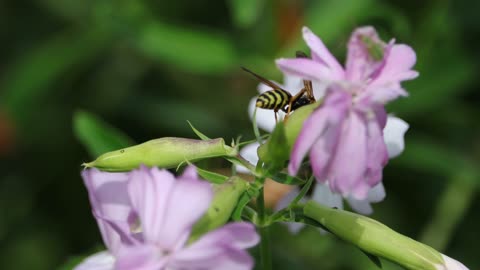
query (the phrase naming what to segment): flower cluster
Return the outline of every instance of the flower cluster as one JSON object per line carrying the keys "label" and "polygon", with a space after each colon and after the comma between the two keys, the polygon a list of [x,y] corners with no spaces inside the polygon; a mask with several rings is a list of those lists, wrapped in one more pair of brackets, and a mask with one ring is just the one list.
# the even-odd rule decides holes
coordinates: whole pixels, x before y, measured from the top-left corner
{"label": "flower cluster", "polygon": [[88,258],[76,268],[77,270],[106,269],[149,269],[153,270],[164,269],[252,269],[253,260],[245,249],[257,245],[259,238],[252,224],[243,222],[231,223],[204,235],[193,243],[188,242],[192,226],[207,210],[214,194],[210,184],[197,178],[195,167],[188,167],[182,175],[176,179],[169,171],[143,167],[127,173],[114,173],[102,172],[95,169],[85,170],[82,174],[89,196],[93,213],[99,226],[103,239],[108,251],[98,253]]}

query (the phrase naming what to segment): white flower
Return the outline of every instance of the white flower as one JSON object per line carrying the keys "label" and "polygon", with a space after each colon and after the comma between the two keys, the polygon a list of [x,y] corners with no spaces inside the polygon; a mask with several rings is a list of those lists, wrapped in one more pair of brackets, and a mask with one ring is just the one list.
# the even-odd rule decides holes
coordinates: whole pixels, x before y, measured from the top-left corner
{"label": "white flower", "polygon": [[442,255],[442,259],[444,260],[444,264],[442,265],[439,264],[435,265],[436,269],[439,270],[468,270],[468,268],[460,262],[447,256],[443,254]]}

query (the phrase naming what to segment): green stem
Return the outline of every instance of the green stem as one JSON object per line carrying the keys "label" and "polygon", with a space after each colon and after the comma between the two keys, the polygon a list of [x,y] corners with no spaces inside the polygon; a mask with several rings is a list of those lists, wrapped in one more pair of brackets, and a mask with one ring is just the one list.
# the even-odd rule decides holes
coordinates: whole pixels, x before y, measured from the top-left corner
{"label": "green stem", "polygon": [[258,211],[258,216],[260,227],[260,234],[261,238],[260,249],[261,264],[263,270],[271,270],[272,268],[270,237],[269,232],[269,226],[265,226],[266,218],[264,199],[264,189],[262,188],[259,195],[257,199]]}
{"label": "green stem", "polygon": [[313,182],[314,176],[312,175],[308,180],[307,182],[302,188],[300,192],[294,199],[287,208],[289,210],[296,206],[300,200],[304,197],[310,188]]}

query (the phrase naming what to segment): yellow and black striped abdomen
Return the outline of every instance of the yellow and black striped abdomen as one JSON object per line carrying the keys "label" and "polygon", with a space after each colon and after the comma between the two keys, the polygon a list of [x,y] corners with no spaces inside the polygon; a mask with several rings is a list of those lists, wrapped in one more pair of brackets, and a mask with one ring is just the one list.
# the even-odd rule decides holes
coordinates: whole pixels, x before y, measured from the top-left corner
{"label": "yellow and black striped abdomen", "polygon": [[257,99],[256,103],[256,107],[262,108],[265,109],[269,109],[277,111],[285,107],[289,102],[291,98],[291,94],[286,91],[277,89],[273,90],[271,90],[264,93],[260,95]]}

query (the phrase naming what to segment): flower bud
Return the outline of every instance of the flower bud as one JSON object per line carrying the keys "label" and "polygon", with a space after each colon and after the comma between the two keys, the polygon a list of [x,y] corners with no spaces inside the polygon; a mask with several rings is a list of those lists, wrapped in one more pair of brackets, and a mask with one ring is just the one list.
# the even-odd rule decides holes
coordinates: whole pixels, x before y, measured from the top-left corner
{"label": "flower bud", "polygon": [[213,185],[214,193],[214,197],[209,208],[202,218],[194,225],[190,240],[193,241],[202,235],[225,224],[229,219],[241,195],[246,191],[248,184],[245,180],[236,176],[233,176],[226,182],[220,185]]}
{"label": "flower bud", "polygon": [[[310,115],[323,101],[320,101],[315,103],[300,107],[291,114],[288,119],[285,123],[285,135],[288,148],[288,152],[290,152],[294,144],[296,139],[300,132],[304,122]],[[267,163],[269,160],[268,153],[269,141],[259,147],[257,151],[259,158]]]}
{"label": "flower bud", "polygon": [[222,138],[207,140],[198,140],[170,137],[166,137],[148,141],[144,143],[130,147],[106,153],[100,156],[95,160],[91,162],[82,164],[86,167],[95,167],[107,171],[127,171],[138,167],[142,164],[149,166],[156,166],[164,168],[170,168],[175,167],[186,161],[192,162],[197,160],[214,157],[227,156],[233,156],[237,154],[237,149],[227,146]]}
{"label": "flower bud", "polygon": [[304,214],[320,223],[327,228],[334,234],[340,238],[357,246],[364,251],[368,253],[388,259],[408,269],[443,270],[468,270],[463,264],[444,255],[432,248],[394,231],[385,225],[373,219],[349,212],[320,205],[312,201],[308,201],[304,208]]}

